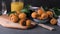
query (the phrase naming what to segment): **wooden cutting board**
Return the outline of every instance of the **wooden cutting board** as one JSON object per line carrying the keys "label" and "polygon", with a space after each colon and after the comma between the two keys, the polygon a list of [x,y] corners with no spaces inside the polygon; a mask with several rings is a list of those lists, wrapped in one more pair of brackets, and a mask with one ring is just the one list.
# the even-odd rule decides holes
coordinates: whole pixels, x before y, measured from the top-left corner
{"label": "wooden cutting board", "polygon": [[10,18],[6,15],[1,15],[0,18],[8,19]]}
{"label": "wooden cutting board", "polygon": [[[4,27],[15,28],[26,29],[28,29],[28,27],[24,26],[22,26],[18,23],[14,23],[10,21],[8,16],[7,15],[4,15],[0,16],[0,25],[2,25]],[[35,26],[37,24],[34,23],[30,23]]]}

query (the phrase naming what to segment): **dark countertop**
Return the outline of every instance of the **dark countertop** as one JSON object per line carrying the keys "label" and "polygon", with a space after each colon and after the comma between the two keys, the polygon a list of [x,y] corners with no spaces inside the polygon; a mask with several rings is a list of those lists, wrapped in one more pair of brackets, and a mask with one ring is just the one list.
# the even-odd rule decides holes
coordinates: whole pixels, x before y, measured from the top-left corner
{"label": "dark countertop", "polygon": [[[19,30],[19,29],[4,28],[6,27],[0,26],[0,34],[60,34],[60,27],[59,26],[56,26],[56,25],[54,26],[51,25],[52,27],[56,28],[56,31],[50,31],[50,30],[45,29],[41,27],[37,27],[33,29],[29,29],[29,30]],[[37,0],[33,0],[31,1],[31,0],[29,0],[27,1],[27,0],[24,1],[24,2],[27,2],[25,4],[30,4],[34,6],[36,5],[36,6],[41,6],[42,5],[42,6],[48,6],[48,7],[57,7],[60,8],[60,0],[46,0],[46,1],[45,0],[39,0],[37,1]],[[8,0],[5,0],[7,4],[10,2],[10,0],[8,1]],[[0,5],[2,0],[0,0]],[[9,9],[9,6],[7,5]],[[0,9],[1,9],[1,6],[0,6]],[[37,2],[39,2],[37,3]],[[39,4],[38,3],[39,3]]]}
{"label": "dark countertop", "polygon": [[[0,34],[60,34],[60,27],[56,25],[51,27],[57,28],[56,29],[56,31],[50,31],[41,27],[39,27],[39,26],[33,29],[26,30],[22,30],[16,29],[7,28],[0,26]],[[50,26],[51,26],[51,25],[50,24]]]}

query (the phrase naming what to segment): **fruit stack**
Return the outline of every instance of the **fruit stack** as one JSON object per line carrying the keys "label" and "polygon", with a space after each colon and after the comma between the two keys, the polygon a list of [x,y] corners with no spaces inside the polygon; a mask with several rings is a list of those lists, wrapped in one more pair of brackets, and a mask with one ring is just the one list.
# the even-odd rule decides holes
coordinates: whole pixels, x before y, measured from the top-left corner
{"label": "fruit stack", "polygon": [[51,11],[50,10],[46,11],[41,7],[36,11],[31,14],[31,15],[34,21],[40,23],[47,23],[49,20],[52,25],[58,24],[57,23],[57,19],[56,19],[53,17],[54,15],[55,14]]}

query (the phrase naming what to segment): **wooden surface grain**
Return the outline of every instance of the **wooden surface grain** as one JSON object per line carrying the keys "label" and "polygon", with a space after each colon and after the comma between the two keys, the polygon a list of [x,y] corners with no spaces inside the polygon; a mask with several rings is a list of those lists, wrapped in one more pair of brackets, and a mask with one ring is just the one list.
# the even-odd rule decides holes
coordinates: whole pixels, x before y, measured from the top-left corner
{"label": "wooden surface grain", "polygon": [[[28,28],[27,26],[23,26],[18,23],[15,23],[9,20],[9,17],[7,15],[4,15],[0,16],[0,25],[2,25],[4,27],[15,28],[25,29],[29,29]],[[34,26],[30,26],[33,27],[37,24],[34,23],[30,23]]]}

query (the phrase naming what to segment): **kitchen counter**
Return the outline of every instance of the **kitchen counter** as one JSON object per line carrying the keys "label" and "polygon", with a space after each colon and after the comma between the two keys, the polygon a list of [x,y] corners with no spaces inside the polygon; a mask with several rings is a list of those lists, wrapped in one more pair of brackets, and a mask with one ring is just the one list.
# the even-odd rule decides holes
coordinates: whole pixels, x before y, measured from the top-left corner
{"label": "kitchen counter", "polygon": [[56,25],[55,26],[49,25],[55,28],[57,29],[55,31],[51,31],[38,26],[39,27],[32,28],[34,29],[24,30],[16,29],[6,28],[2,26],[0,26],[0,34],[60,34],[60,27]]}

